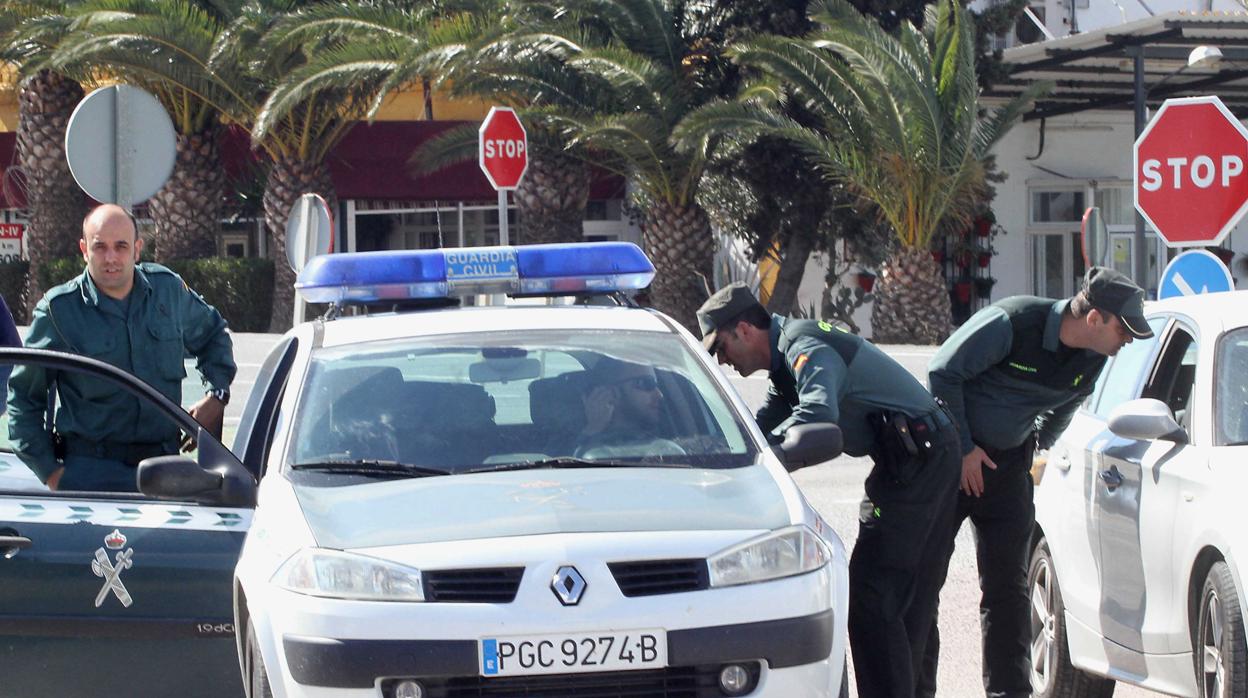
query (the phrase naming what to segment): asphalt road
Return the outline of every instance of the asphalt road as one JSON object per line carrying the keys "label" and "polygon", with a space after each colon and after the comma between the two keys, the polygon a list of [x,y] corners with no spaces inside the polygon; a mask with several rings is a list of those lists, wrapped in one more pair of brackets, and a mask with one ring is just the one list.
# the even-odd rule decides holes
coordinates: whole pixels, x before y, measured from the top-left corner
{"label": "asphalt road", "polygon": [[[941,596],[942,667],[938,677],[938,695],[959,698],[983,696],[978,612],[979,594],[971,528],[969,523],[960,530],[946,585]],[[858,504],[863,493],[863,483],[870,469],[869,459],[844,457],[794,473],[794,477],[811,503],[839,533],[848,549],[852,549],[857,533]],[[230,444],[247,394],[250,390],[263,359],[278,340],[278,336],[262,334],[235,334],[234,341],[239,372],[233,387],[234,396],[226,414],[226,445]],[[926,366],[934,351],[931,347],[891,346],[884,349],[925,383]],[[728,369],[732,381],[747,404],[754,408],[760,405],[766,393],[767,385],[764,373],[742,379]],[[189,403],[203,394],[197,374],[188,363],[188,379],[183,391]],[[1120,685],[1114,694],[1119,698],[1147,698],[1162,695]],[[851,662],[851,696],[857,696],[852,677]]]}

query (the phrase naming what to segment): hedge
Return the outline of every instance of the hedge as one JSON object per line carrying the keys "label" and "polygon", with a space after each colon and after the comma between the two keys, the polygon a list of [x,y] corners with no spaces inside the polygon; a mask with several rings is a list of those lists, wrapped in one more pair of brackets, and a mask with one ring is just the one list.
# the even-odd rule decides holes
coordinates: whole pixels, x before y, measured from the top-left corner
{"label": "hedge", "polygon": [[[172,260],[164,264],[179,274],[189,286],[200,294],[221,313],[234,332],[267,332],[272,303],[274,281],[273,262],[267,259],[253,258],[210,258],[189,260]],[[84,263],[81,257],[52,259],[39,267],[38,272],[44,289],[51,288],[77,277],[83,272]],[[0,264],[0,290],[17,315],[19,303],[12,302],[9,298],[20,298],[20,289],[24,287],[27,262]],[[10,286],[17,290],[10,296]],[[24,325],[24,318],[17,321]]]}
{"label": "hedge", "polygon": [[24,260],[0,263],[0,294],[11,311],[17,324],[24,325],[28,323],[23,298],[29,266],[28,262]]}
{"label": "hedge", "polygon": [[272,260],[260,258],[209,258],[188,260],[171,260],[165,264],[180,275],[190,287],[199,293],[224,316],[233,332],[267,332],[272,309],[274,285],[274,266]]}

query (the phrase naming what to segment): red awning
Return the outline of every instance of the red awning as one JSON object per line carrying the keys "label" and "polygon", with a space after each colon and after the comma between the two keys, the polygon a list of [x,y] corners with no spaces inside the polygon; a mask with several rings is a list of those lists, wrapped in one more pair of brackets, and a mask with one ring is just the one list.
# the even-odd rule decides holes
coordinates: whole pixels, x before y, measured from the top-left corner
{"label": "red awning", "polygon": [[[497,196],[474,160],[448,167],[433,175],[416,177],[411,174],[408,160],[419,144],[441,132],[467,122],[439,121],[392,121],[356,125],[328,157],[328,163],[339,199],[358,199],[412,201],[493,201]],[[232,178],[242,176],[257,163],[257,155],[251,150],[248,135],[243,129],[233,128],[227,131],[221,142],[221,154],[224,167]],[[622,199],[625,189],[623,178],[595,168],[590,199]],[[15,133],[0,131],[0,164],[11,183],[7,168],[16,165]],[[0,190],[0,208],[24,208],[25,201],[11,201]]]}
{"label": "red awning", "polygon": [[[493,201],[497,195],[474,160],[447,167],[435,174],[417,177],[412,174],[408,161],[421,143],[449,129],[470,122],[454,121],[387,121],[357,124],[330,154],[327,160],[339,199],[356,199],[410,201]],[[247,161],[252,158],[246,133],[239,129],[232,129],[222,144],[222,153],[226,168],[232,174],[248,168]],[[590,199],[618,199],[623,197],[625,189],[623,178],[595,168]]]}

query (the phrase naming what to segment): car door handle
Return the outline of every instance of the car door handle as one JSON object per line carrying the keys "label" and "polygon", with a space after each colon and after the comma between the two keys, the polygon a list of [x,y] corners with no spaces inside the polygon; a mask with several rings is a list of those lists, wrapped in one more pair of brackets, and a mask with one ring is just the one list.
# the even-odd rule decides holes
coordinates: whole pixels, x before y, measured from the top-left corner
{"label": "car door handle", "polygon": [[18,535],[2,535],[0,538],[0,556],[7,558],[11,558],[17,554],[20,550],[31,547],[32,543],[31,539],[27,537]]}
{"label": "car door handle", "polygon": [[1123,478],[1116,466],[1112,466],[1108,469],[1100,471],[1099,476],[1106,486],[1109,491],[1114,491],[1123,484]]}

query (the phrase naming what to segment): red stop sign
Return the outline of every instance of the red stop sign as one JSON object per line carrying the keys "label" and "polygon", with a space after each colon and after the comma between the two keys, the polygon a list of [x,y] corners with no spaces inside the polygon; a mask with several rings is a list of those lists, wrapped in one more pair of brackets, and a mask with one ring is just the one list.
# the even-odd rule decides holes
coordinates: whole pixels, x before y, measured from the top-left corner
{"label": "red stop sign", "polygon": [[1167,100],[1137,139],[1134,148],[1135,207],[1170,247],[1218,245],[1248,210],[1248,131],[1216,96]]}
{"label": "red stop sign", "polygon": [[492,107],[479,129],[479,165],[495,190],[513,190],[518,186],[527,168],[527,133],[513,109],[505,107]]}

